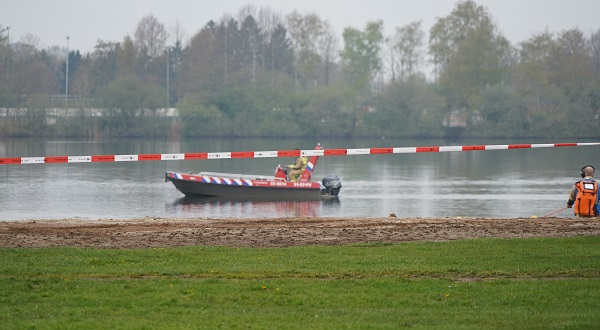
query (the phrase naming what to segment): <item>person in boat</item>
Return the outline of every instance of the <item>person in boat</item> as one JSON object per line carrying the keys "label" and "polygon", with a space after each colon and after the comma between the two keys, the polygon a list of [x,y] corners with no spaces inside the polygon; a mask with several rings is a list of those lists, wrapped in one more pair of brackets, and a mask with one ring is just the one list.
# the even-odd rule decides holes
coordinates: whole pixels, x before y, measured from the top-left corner
{"label": "person in boat", "polygon": [[306,167],[308,163],[308,157],[306,157],[301,155],[296,158],[295,163],[291,165],[287,165],[287,171],[286,171],[288,178],[288,180],[293,182],[297,182],[299,178],[306,168]]}
{"label": "person in boat", "polygon": [[571,189],[567,203],[567,208],[573,208],[575,216],[586,217],[594,217],[598,216],[598,206],[599,202],[598,189],[598,183],[593,178],[596,169],[591,165],[587,165],[581,168],[581,174],[582,180],[576,182]]}

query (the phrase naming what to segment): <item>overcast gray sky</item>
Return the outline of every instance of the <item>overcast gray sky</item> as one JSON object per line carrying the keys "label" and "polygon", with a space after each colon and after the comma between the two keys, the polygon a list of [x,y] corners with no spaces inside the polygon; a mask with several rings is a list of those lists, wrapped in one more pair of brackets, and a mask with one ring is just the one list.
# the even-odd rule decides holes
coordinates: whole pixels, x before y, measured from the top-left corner
{"label": "overcast gray sky", "polygon": [[[41,48],[57,45],[66,48],[66,36],[69,36],[69,48],[80,50],[83,54],[92,51],[98,40],[121,42],[126,35],[133,35],[136,27],[142,17],[153,14],[169,29],[175,22],[179,22],[189,39],[210,20],[220,20],[224,14],[236,15],[243,6],[251,4],[257,7],[266,7],[285,16],[295,10],[303,14],[313,13],[330,22],[339,36],[346,26],[363,29],[368,21],[383,19],[386,34],[391,35],[395,29],[421,19],[423,28],[427,33],[437,18],[447,16],[458,2],[453,0],[305,0],[299,1],[277,0],[120,0],[0,0],[0,26],[10,26],[11,42],[20,41],[24,35],[31,34],[39,38]],[[475,0],[475,2],[486,7],[502,33],[514,44],[527,40],[532,34],[544,31],[557,32],[572,28],[579,28],[588,34],[600,29],[600,0]]]}

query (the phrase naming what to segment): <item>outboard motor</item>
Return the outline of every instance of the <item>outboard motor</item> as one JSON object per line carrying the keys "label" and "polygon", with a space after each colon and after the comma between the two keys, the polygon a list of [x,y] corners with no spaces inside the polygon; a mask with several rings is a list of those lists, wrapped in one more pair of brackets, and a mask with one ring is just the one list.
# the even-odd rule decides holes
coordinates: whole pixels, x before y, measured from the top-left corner
{"label": "outboard motor", "polygon": [[322,185],[325,189],[324,194],[329,195],[335,197],[337,197],[342,186],[341,181],[341,180],[337,175],[333,174],[328,175],[322,179]]}

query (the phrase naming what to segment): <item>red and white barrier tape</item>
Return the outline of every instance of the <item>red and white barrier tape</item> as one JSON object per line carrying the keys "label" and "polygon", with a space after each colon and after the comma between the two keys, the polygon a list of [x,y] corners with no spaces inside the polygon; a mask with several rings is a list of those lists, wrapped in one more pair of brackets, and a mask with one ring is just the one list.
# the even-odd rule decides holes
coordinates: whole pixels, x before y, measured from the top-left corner
{"label": "red and white barrier tape", "polygon": [[381,148],[341,149],[299,150],[259,151],[229,152],[210,152],[163,154],[103,155],[75,156],[18,157],[0,158],[0,165],[33,164],[68,163],[112,162],[186,160],[228,159],[239,158],[267,158],[309,156],[334,156],[357,155],[390,154],[413,153],[440,152],[475,151],[521,149],[559,147],[592,146],[600,145],[600,142],[592,142],[588,143],[565,143],[543,144],[521,144],[454,146],[397,147]]}

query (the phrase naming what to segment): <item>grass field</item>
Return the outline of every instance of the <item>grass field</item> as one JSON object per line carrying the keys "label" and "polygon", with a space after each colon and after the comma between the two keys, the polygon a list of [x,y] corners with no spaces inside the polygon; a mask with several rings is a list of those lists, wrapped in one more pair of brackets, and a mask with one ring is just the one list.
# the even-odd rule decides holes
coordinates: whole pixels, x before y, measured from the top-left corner
{"label": "grass field", "polygon": [[182,248],[127,250],[64,248],[16,249],[0,248],[0,327],[4,329],[40,328],[89,329],[97,328],[146,329],[190,328],[297,329],[394,329],[398,328],[523,329],[590,329],[600,327],[600,236],[585,237],[530,239],[483,239],[446,242],[416,242],[397,244],[375,244],[340,246],[314,246],[283,248],[190,247]]}

